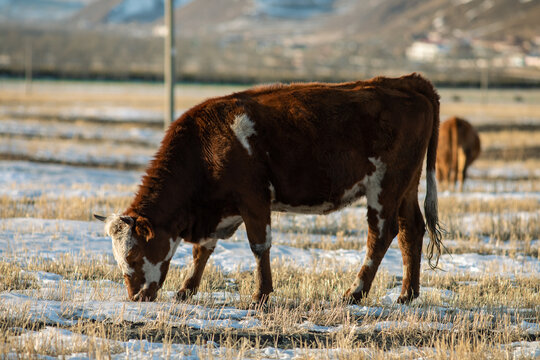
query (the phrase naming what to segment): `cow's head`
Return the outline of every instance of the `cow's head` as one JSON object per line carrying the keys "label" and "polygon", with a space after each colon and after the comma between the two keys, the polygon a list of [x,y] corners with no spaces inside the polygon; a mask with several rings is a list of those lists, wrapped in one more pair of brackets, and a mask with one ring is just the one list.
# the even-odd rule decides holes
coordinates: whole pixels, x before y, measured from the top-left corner
{"label": "cow's head", "polygon": [[140,216],[136,217],[114,214],[107,217],[94,215],[97,219],[105,222],[105,232],[112,238],[113,254],[123,274],[129,297],[132,301],[152,301],[157,297],[157,292],[161,287],[165,279],[169,266],[170,261],[180,240],[171,240],[166,234],[155,232],[148,219]]}

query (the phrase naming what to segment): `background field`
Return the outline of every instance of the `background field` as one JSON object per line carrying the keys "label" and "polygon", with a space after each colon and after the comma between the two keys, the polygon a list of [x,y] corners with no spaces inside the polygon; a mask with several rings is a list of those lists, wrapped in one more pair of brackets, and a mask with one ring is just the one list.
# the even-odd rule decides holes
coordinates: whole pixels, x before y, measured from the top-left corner
{"label": "background field", "polygon": [[[343,305],[340,297],[353,280],[363,259],[367,228],[365,200],[327,216],[274,214],[272,256],[275,291],[268,308],[260,312],[247,308],[254,283],[254,263],[243,225],[231,239],[220,241],[205,273],[200,294],[184,304],[171,300],[190,264],[191,246],[182,243],[172,261],[172,268],[156,303],[129,303],[109,240],[103,233],[102,223],[92,220],[92,213],[120,212],[127,206],[144,170],[162,138],[163,91],[161,85],[124,83],[34,82],[30,88],[17,81],[1,81],[0,86],[0,357],[131,358],[163,357],[214,358],[355,358],[540,358],[540,90],[506,90],[440,89],[442,119],[455,114],[467,118],[479,129],[484,152],[471,169],[464,193],[440,192],[440,216],[447,231],[444,242],[450,253],[442,256],[442,271],[423,270],[421,296],[409,306],[395,304],[402,279],[401,256],[396,242],[391,246],[380,268],[373,289],[362,305]],[[177,89],[177,114],[205,98],[243,89],[237,86],[179,85]],[[422,179],[420,198],[423,202],[425,183]]]}

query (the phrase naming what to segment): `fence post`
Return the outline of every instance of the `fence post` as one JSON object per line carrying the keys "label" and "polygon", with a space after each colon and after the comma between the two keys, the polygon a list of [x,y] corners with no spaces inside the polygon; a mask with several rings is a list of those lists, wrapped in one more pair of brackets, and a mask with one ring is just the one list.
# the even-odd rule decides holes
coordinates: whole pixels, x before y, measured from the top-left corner
{"label": "fence post", "polygon": [[175,56],[174,31],[173,8],[173,0],[165,0],[165,30],[166,28],[165,42],[164,75],[166,94],[164,129],[167,129],[174,119],[174,89],[175,71],[174,66],[175,62],[174,60]]}

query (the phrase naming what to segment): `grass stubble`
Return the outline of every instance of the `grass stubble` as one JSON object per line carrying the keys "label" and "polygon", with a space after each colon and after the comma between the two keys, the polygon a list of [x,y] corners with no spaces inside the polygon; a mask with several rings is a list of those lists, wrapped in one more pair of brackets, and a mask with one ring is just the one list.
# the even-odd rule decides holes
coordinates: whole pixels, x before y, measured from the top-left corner
{"label": "grass stubble", "polygon": [[[40,297],[62,302],[65,315],[73,311],[72,325],[48,323],[28,317],[24,302],[13,309],[0,304],[0,357],[13,352],[27,358],[40,355],[58,356],[74,353],[84,353],[94,357],[105,357],[123,351],[118,341],[143,340],[163,343],[165,349],[175,343],[203,345],[202,352],[207,344],[218,344],[229,349],[232,357],[250,355],[256,349],[268,347],[329,350],[341,349],[334,354],[337,358],[353,358],[360,353],[373,358],[385,358],[389,353],[397,356],[404,350],[412,355],[431,358],[494,357],[505,354],[504,344],[525,340],[537,340],[538,334],[528,334],[519,327],[522,322],[540,323],[540,279],[528,276],[508,278],[491,275],[456,275],[443,272],[423,271],[422,283],[426,291],[410,307],[390,303],[384,298],[389,290],[400,286],[401,280],[381,269],[370,294],[359,307],[345,305],[340,297],[355,275],[355,270],[298,269],[286,262],[274,261],[272,265],[276,290],[267,308],[254,311],[244,318],[258,321],[256,328],[240,329],[207,326],[202,330],[187,324],[195,317],[195,307],[217,309],[200,320],[220,320],[220,309],[228,308],[247,309],[254,282],[254,273],[237,271],[225,274],[211,264],[207,269],[199,294],[185,304],[172,306],[171,295],[179,286],[188,269],[173,267],[158,298],[159,315],[153,320],[141,323],[126,321],[121,312],[101,322],[75,315],[81,299],[75,301],[64,294],[71,292],[59,286],[51,292],[39,292],[40,285],[31,274],[36,271],[52,272],[62,276],[69,288],[72,281],[89,280],[91,300],[107,301],[107,294],[99,294],[99,285],[92,283],[105,279],[121,283],[121,274],[114,264],[104,259],[81,259],[66,255],[55,262],[35,258],[27,259],[24,265],[5,261],[0,262],[2,291],[36,294]],[[86,336],[76,336],[69,342],[21,336],[26,330],[47,331],[47,327],[56,327]],[[314,325],[327,327],[328,331],[315,331]]]}

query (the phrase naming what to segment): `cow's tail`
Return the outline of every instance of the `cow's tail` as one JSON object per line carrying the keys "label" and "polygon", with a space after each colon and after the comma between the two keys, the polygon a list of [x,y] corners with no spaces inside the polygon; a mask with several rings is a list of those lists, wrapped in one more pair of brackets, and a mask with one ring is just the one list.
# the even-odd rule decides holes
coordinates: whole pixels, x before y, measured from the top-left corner
{"label": "cow's tail", "polygon": [[439,224],[438,213],[438,205],[437,186],[435,174],[436,156],[438,141],[439,125],[440,121],[439,116],[439,96],[433,88],[431,99],[433,109],[433,122],[431,135],[427,151],[426,174],[427,187],[424,208],[427,229],[430,239],[427,249],[427,256],[430,268],[434,269],[438,267],[439,260],[444,246],[442,243],[442,232]]}

